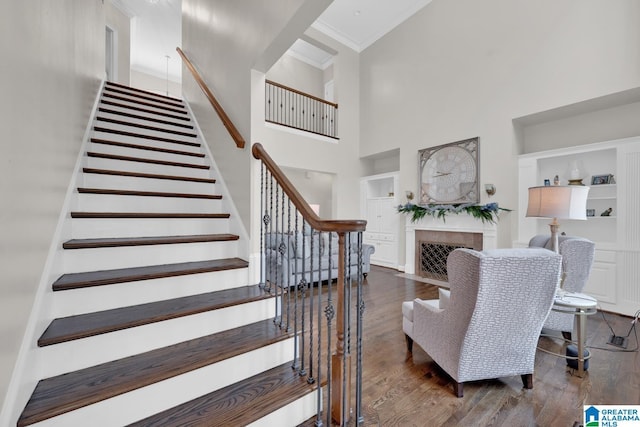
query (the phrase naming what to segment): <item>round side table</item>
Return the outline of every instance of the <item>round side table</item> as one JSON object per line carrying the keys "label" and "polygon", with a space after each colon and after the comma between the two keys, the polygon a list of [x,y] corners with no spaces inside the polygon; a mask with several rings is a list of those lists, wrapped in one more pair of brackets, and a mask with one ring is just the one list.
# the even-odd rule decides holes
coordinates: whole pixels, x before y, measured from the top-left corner
{"label": "round side table", "polygon": [[584,366],[585,360],[589,358],[591,354],[584,355],[586,335],[586,316],[593,314],[597,312],[597,300],[591,296],[580,293],[564,292],[558,294],[555,298],[552,310],[557,312],[573,314],[576,316],[576,321],[577,345],[578,349],[576,357],[564,356],[568,358],[577,360],[578,370],[578,375],[583,377],[584,371]]}

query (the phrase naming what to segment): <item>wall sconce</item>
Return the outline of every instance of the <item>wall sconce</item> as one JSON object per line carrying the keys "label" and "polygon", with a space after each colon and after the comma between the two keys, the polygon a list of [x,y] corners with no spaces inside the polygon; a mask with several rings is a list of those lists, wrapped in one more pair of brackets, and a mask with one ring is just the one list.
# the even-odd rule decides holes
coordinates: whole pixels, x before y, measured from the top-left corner
{"label": "wall sconce", "polygon": [[492,196],[496,193],[496,189],[494,185],[492,184],[485,184],[485,189],[486,193],[490,196]]}
{"label": "wall sconce", "polygon": [[414,193],[411,191],[407,190],[405,193],[407,200],[408,204],[409,203],[413,200],[414,196]]}

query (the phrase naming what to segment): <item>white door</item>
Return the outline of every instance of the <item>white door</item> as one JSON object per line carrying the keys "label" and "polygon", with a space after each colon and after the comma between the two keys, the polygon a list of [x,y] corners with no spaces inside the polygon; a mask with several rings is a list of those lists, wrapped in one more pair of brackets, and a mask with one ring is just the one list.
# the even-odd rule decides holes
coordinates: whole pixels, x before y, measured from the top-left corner
{"label": "white door", "polygon": [[324,99],[327,101],[331,102],[335,102],[334,99],[335,99],[334,92],[334,80],[331,80],[325,83],[324,94]]}
{"label": "white door", "polygon": [[117,59],[117,52],[116,33],[113,29],[106,25],[105,30],[105,64],[106,80],[114,82],[117,81],[117,67],[116,63]]}

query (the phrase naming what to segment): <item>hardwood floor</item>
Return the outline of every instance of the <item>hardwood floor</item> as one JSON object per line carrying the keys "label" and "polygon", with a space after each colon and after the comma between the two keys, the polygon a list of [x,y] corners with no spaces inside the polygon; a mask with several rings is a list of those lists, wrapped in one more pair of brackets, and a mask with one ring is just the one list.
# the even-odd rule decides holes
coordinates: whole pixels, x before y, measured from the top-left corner
{"label": "hardwood floor", "polygon": [[[640,357],[638,352],[620,352],[601,350],[601,348],[615,349],[606,343],[611,333],[600,312],[587,318],[587,344],[592,354],[589,370],[584,378],[579,378],[566,364],[565,359],[537,351],[533,390],[523,389],[520,376],[484,381],[465,383],[463,399],[453,396],[451,380],[417,344],[413,346],[413,355],[407,354],[402,325],[401,303],[418,297],[424,299],[437,298],[437,287],[397,276],[397,271],[373,266],[364,286],[366,308],[364,322],[365,335],[364,340],[363,409],[366,415],[365,425],[396,426],[533,426],[569,427],[582,425],[583,404],[640,404]],[[604,313],[617,335],[626,335],[630,327],[630,318]],[[562,350],[562,346],[553,340],[541,337],[540,346]],[[629,349],[636,349],[637,343],[633,331],[629,340]]]}

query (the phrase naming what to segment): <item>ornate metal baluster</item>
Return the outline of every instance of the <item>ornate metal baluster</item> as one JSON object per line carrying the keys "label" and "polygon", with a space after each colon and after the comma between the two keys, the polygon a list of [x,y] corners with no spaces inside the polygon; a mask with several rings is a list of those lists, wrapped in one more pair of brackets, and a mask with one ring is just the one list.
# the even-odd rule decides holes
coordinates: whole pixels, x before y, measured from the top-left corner
{"label": "ornate metal baluster", "polygon": [[[309,260],[309,281],[307,285],[309,296],[309,357],[309,364],[308,362],[309,370],[307,380],[309,384],[315,383],[314,372],[313,353],[314,349],[313,345],[314,335],[314,282],[315,284],[314,275],[315,271],[314,266],[314,239],[317,243],[315,246],[318,256],[321,252],[321,234],[313,229],[311,240],[311,248]],[[319,273],[316,287],[319,291],[322,285],[319,279]]]}
{"label": "ornate metal baluster", "polygon": [[363,261],[362,232],[358,232],[357,237],[357,260],[358,264],[357,269],[357,309],[356,330],[357,347],[356,348],[356,404],[355,415],[357,423],[361,423],[365,420],[362,411],[362,369],[363,371],[362,361],[363,315],[364,317],[365,304],[363,298],[363,273],[362,269]]}
{"label": "ornate metal baluster", "polygon": [[[333,367],[332,362],[333,356],[331,351],[332,347],[332,322],[335,315],[335,307],[333,306],[332,293],[332,286],[328,285],[327,292],[327,304],[325,308],[325,314],[327,322],[327,379],[328,377],[327,386],[327,401],[329,405],[333,406]],[[332,410],[327,410],[327,426],[331,425]],[[331,256],[329,256],[328,270],[329,276],[327,277],[331,277],[332,261]],[[329,232],[329,254],[331,254],[332,242],[332,236]]]}
{"label": "ornate metal baluster", "polygon": [[[275,281],[274,275],[277,275],[277,266],[273,266],[273,257],[275,256],[277,262],[277,251],[275,254],[271,247],[274,246],[278,243],[273,234],[273,183],[274,179],[272,174],[268,172],[266,183],[269,190],[268,206],[265,207],[265,215],[263,220],[268,231],[269,238],[267,244],[270,248],[267,254],[266,259],[269,276],[267,289],[270,290]],[[275,312],[277,316],[277,298],[276,301],[276,310]],[[266,212],[268,207],[268,213]]]}
{"label": "ornate metal baluster", "polygon": [[298,295],[301,295],[300,311],[301,315],[300,335],[300,358],[301,356],[299,371],[299,375],[302,376],[306,375],[305,360],[305,343],[304,339],[305,333],[305,300],[307,284],[308,284],[306,267],[306,235],[305,231],[306,229],[310,230],[309,239],[311,249],[313,245],[313,240],[311,232],[311,228],[303,218],[302,223],[302,271],[301,278],[297,286],[296,295],[296,305],[298,300]]}
{"label": "ornate metal baluster", "polygon": [[[351,260],[350,233],[339,233],[339,239],[342,238],[342,245],[343,252],[340,258],[343,259],[343,300],[342,311],[341,315],[343,320],[343,356],[341,361],[342,365],[342,371],[341,414],[341,421],[344,426],[350,419],[351,406],[350,401],[351,397],[350,393],[351,375],[350,367],[351,339],[351,327],[350,323],[351,315]],[[340,333],[337,338],[340,339]]]}
{"label": "ornate metal baluster", "polygon": [[[285,261],[283,258],[283,266],[285,264],[289,266],[292,258],[295,259],[295,247],[291,248],[291,201],[287,198],[287,229],[286,234],[284,230],[283,230],[284,239],[288,240],[289,244],[287,246],[287,258]],[[287,297],[286,310],[286,320],[285,329],[289,332],[290,324],[290,292],[286,292]],[[291,271],[288,271],[286,280],[287,288],[288,290],[290,286],[290,279]],[[283,210],[283,229],[284,229],[284,211],[285,195],[283,190],[282,196]],[[285,291],[283,287],[283,292]],[[295,266],[294,271],[295,273]]]}
{"label": "ornate metal baluster", "polygon": [[285,263],[284,254],[286,250],[286,246],[284,242],[284,234],[280,231],[281,217],[279,213],[279,202],[280,198],[279,195],[280,187],[278,184],[275,189],[275,216],[274,220],[275,224],[275,235],[278,242],[279,240],[276,258],[276,270],[280,265],[281,274],[276,276],[276,299],[280,301],[280,311],[276,310],[277,322],[278,326],[282,327],[283,318],[282,320],[283,313],[282,310],[282,300],[277,296],[280,291],[281,294],[281,287],[282,289],[285,273]]}
{"label": "ornate metal baluster", "polygon": [[[260,223],[260,241],[261,255],[260,274],[260,278],[259,287],[265,290],[266,286],[265,270],[266,262],[266,255],[267,253],[265,233],[266,233],[266,225],[263,219]],[[264,186],[264,178],[265,168],[263,163],[261,163],[260,176],[260,208],[259,212],[263,212],[265,208],[265,196],[266,190]]]}
{"label": "ornate metal baluster", "polygon": [[[317,370],[318,386],[316,392],[316,403],[317,411],[315,425],[317,427],[322,427],[323,423],[322,418],[323,413],[322,396],[323,393],[321,385],[322,373],[322,319],[323,314],[322,305],[322,294],[321,289],[322,283],[321,279],[322,275],[321,256],[319,252],[318,257],[318,276],[317,323]],[[328,238],[326,250],[329,258],[330,258],[330,246]],[[320,239],[324,239],[321,232]],[[325,412],[329,414],[330,410]],[[330,282],[327,286],[330,287]]]}
{"label": "ornate metal baluster", "polygon": [[[298,357],[299,353],[298,348],[299,339],[298,334],[298,308],[297,293],[296,289],[300,272],[298,268],[297,255],[293,261],[294,277],[293,281],[294,291],[289,287],[288,297],[293,291],[294,295],[294,352],[292,365],[292,369],[297,370],[298,368]],[[299,217],[298,212],[296,209],[294,234],[292,238],[293,243],[294,241],[296,256],[299,249],[298,245],[300,244],[299,240]],[[302,271],[304,271],[304,266],[302,266]],[[303,227],[304,229],[304,222]]]}

